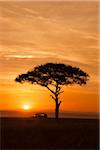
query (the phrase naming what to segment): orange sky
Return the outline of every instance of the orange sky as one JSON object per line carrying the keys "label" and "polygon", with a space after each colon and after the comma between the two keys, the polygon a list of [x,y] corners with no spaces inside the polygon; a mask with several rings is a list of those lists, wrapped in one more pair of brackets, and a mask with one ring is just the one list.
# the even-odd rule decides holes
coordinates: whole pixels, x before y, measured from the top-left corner
{"label": "orange sky", "polygon": [[70,2],[66,2],[0,2],[0,109],[4,110],[8,109],[10,110],[14,109],[17,110],[21,108],[23,104],[27,104],[31,105],[32,110],[54,110],[54,102],[49,95],[50,95],[49,91],[43,87],[26,84],[21,85],[14,82],[14,80],[18,74],[24,73],[38,65],[49,62],[63,63],[78,66],[89,74],[91,78],[87,85],[82,87],[78,86],[72,86],[64,87],[64,92],[61,96],[62,102],[61,106],[61,110],[65,111],[86,112],[98,112],[98,2],[82,2],[80,1],[76,2],[72,1]]}

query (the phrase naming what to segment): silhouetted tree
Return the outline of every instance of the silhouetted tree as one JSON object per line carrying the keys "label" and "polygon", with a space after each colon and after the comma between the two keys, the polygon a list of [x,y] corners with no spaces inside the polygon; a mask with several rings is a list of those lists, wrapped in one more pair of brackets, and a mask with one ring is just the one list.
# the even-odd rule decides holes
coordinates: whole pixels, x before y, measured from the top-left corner
{"label": "silhouetted tree", "polygon": [[59,95],[64,91],[61,91],[62,86],[65,85],[79,84],[80,85],[86,84],[87,81],[89,76],[87,73],[79,69],[80,68],[73,67],[69,65],[53,63],[46,63],[48,64],[41,65],[34,68],[34,70],[30,71],[25,74],[22,74],[18,76],[15,80],[16,81],[22,83],[25,81],[27,81],[33,84],[38,84],[45,87],[53,94],[51,96],[54,100],[56,105],[55,112],[55,116],[57,120],[59,116],[59,109],[61,102],[61,100],[59,100]]}

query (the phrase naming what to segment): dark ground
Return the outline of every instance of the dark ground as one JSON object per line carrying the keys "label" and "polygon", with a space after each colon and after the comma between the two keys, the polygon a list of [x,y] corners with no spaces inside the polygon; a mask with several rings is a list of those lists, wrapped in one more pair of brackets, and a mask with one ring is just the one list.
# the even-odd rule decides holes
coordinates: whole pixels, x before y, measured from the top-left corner
{"label": "dark ground", "polygon": [[53,150],[55,149],[64,150],[62,149],[69,150],[99,150],[98,146],[99,144],[99,120],[95,119],[60,119],[58,122],[54,119],[45,119],[19,118],[2,118],[1,121],[1,149],[11,149],[15,150],[16,149],[20,150],[25,149],[29,150],[32,149],[43,149],[47,150],[49,149]]}

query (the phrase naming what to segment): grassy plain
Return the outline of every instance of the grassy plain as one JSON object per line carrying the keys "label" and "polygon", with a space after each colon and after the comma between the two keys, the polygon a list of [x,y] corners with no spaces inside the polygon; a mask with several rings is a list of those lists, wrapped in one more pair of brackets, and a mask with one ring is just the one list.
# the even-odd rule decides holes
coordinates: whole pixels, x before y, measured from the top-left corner
{"label": "grassy plain", "polygon": [[16,149],[20,150],[25,149],[29,150],[32,149],[43,149],[47,150],[50,149],[52,150],[57,149],[61,150],[65,149],[72,150],[79,150],[77,149],[83,150],[87,149],[88,150],[98,150],[99,148],[99,120],[97,119],[69,119],[64,118],[60,119],[57,122],[55,119],[51,118],[46,119],[42,119],[36,118],[38,119],[26,118],[1,118],[1,149],[11,149],[15,150]]}

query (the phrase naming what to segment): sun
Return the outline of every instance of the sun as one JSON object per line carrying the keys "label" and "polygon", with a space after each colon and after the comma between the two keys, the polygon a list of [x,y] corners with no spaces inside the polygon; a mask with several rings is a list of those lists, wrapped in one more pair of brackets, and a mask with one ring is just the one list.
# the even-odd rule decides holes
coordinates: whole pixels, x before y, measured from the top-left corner
{"label": "sun", "polygon": [[22,106],[24,110],[30,110],[30,105],[26,104],[25,104]]}

